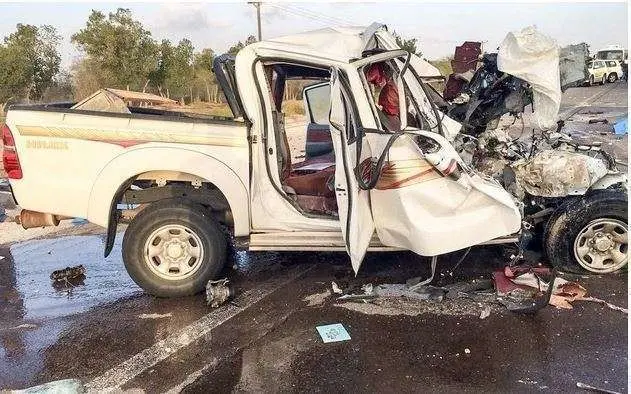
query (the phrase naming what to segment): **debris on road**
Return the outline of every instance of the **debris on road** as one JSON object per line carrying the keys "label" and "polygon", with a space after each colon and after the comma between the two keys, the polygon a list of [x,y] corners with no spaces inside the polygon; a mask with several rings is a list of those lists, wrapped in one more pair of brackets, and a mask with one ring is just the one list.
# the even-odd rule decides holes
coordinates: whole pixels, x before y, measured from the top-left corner
{"label": "debris on road", "polygon": [[613,394],[622,394],[619,392],[610,390],[602,388],[595,387],[590,385],[579,382],[577,382],[576,385],[579,388],[586,390],[594,391],[602,393]]}
{"label": "debris on road", "polygon": [[623,135],[628,133],[628,117],[624,117],[618,118],[614,124],[614,133],[617,135]]}
{"label": "debris on road", "polygon": [[323,326],[317,326],[316,329],[321,337],[324,343],[337,342],[350,340],[351,338],[348,332],[341,323],[332,324]]}
{"label": "debris on road", "polygon": [[63,269],[53,271],[50,276],[50,278],[53,282],[53,287],[59,290],[71,288],[84,284],[83,281],[85,278],[86,268],[82,265],[71,267],[67,267]]}
{"label": "debris on road", "polygon": [[333,293],[338,294],[342,294],[343,292],[339,287],[336,282],[331,282],[332,288]]}
{"label": "debris on road", "polygon": [[25,394],[48,393],[64,393],[79,394],[85,392],[83,385],[81,381],[77,379],[63,379],[31,387],[21,390],[9,390],[8,392],[15,394]]}
{"label": "debris on road", "polygon": [[[604,300],[587,296],[587,290],[577,282],[558,277],[554,272],[544,267],[529,268],[525,267],[506,267],[502,270],[497,270],[492,274],[498,298],[508,309],[513,310],[521,303],[527,304],[533,300],[543,300],[547,298],[547,304],[554,306],[559,309],[573,309],[572,302],[577,301],[587,301],[600,303],[612,309],[628,314],[628,310],[609,303]],[[547,281],[542,276],[552,276]]]}
{"label": "debris on road", "polygon": [[207,304],[214,308],[218,307],[230,299],[235,295],[234,289],[228,285],[229,281],[227,278],[214,281],[209,281],[206,286],[206,294]]}
{"label": "debris on road", "polygon": [[312,295],[307,296],[302,300],[307,302],[307,306],[310,307],[322,305],[324,303],[325,299],[331,295],[331,291],[327,289],[327,290],[321,293],[312,294]]}
{"label": "debris on road", "polygon": [[490,306],[487,305],[481,312],[480,317],[480,319],[484,319],[490,316],[491,310]]}

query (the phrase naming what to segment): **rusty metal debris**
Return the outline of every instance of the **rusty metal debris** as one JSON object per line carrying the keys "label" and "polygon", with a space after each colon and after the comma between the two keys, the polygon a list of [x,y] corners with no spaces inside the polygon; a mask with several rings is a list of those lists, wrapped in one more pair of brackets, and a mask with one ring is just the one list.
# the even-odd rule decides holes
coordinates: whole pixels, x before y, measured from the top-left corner
{"label": "rusty metal debris", "polygon": [[214,308],[218,307],[230,299],[234,297],[235,293],[233,286],[229,286],[229,280],[226,278],[214,281],[208,281],[206,288],[206,294],[207,304]]}
{"label": "rusty metal debris", "polygon": [[57,282],[76,279],[81,277],[85,277],[86,270],[83,265],[80,265],[72,267],[67,267],[63,269],[53,271],[50,276],[50,279]]}
{"label": "rusty metal debris", "polygon": [[50,276],[50,279],[53,281],[52,286],[58,290],[71,289],[77,286],[83,285],[83,282],[85,278],[86,268],[82,265],[71,267],[67,267],[63,269],[53,271]]}

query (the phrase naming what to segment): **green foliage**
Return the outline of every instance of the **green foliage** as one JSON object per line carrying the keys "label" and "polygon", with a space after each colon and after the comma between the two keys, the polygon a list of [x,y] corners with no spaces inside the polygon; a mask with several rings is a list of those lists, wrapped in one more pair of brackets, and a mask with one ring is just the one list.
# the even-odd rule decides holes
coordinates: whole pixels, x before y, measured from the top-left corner
{"label": "green foliage", "polygon": [[237,44],[236,44],[230,47],[228,51],[229,54],[235,55],[242,49],[246,46],[251,44],[257,42],[257,38],[252,35],[250,35],[243,44],[240,40]]}
{"label": "green foliage", "polygon": [[447,57],[445,57],[438,59],[429,61],[432,65],[439,69],[439,70],[443,76],[448,76],[453,72],[452,69],[451,62],[453,59],[452,55]]}
{"label": "green foliage", "polygon": [[0,45],[0,103],[4,103],[10,99],[17,100],[26,99],[27,101],[40,99],[42,95],[53,83],[53,77],[58,73],[61,60],[57,48],[61,37],[57,35],[55,30],[52,26],[44,25],[39,27],[31,25],[18,24],[15,32],[4,38],[4,43]]}
{"label": "green foliage", "polygon": [[93,10],[84,28],[72,36],[71,41],[83,52],[90,63],[90,67],[96,67],[101,74],[102,80],[108,82],[109,87],[128,88],[138,90],[143,88],[150,73],[156,68],[158,49],[149,31],[144,29],[141,23],[132,18],[131,10],[120,8],[107,16],[102,12]]}
{"label": "green foliage", "polygon": [[402,49],[416,55],[421,56],[421,52],[417,48],[417,39],[413,38],[407,39],[402,37],[393,30],[393,35],[395,38],[397,45]]}

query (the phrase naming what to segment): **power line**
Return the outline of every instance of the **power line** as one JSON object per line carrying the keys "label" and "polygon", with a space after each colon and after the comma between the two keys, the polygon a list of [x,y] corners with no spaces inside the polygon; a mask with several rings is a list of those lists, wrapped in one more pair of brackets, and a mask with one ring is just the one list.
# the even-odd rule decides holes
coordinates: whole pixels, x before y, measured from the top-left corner
{"label": "power line", "polygon": [[317,16],[308,12],[303,11],[276,4],[268,4],[271,6],[278,9],[290,14],[297,16],[299,16],[313,20],[327,26],[331,24],[338,26],[346,24],[337,20],[322,16]]}
{"label": "power line", "polygon": [[285,5],[286,8],[292,9],[306,13],[318,18],[324,19],[343,25],[353,25],[353,23],[349,21],[342,18],[331,16],[315,11],[296,6],[297,5]]}

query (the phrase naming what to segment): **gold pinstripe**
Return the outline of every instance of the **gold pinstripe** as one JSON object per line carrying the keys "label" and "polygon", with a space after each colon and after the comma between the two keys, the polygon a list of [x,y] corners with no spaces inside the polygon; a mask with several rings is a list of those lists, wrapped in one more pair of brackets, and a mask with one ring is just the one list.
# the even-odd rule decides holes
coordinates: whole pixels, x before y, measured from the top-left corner
{"label": "gold pinstripe", "polygon": [[210,135],[178,134],[170,132],[133,131],[121,131],[96,128],[80,128],[68,127],[15,125],[21,136],[47,137],[62,138],[70,138],[105,142],[112,141],[157,142],[194,144],[237,147],[243,147],[247,146],[247,142],[245,138],[229,136]]}

